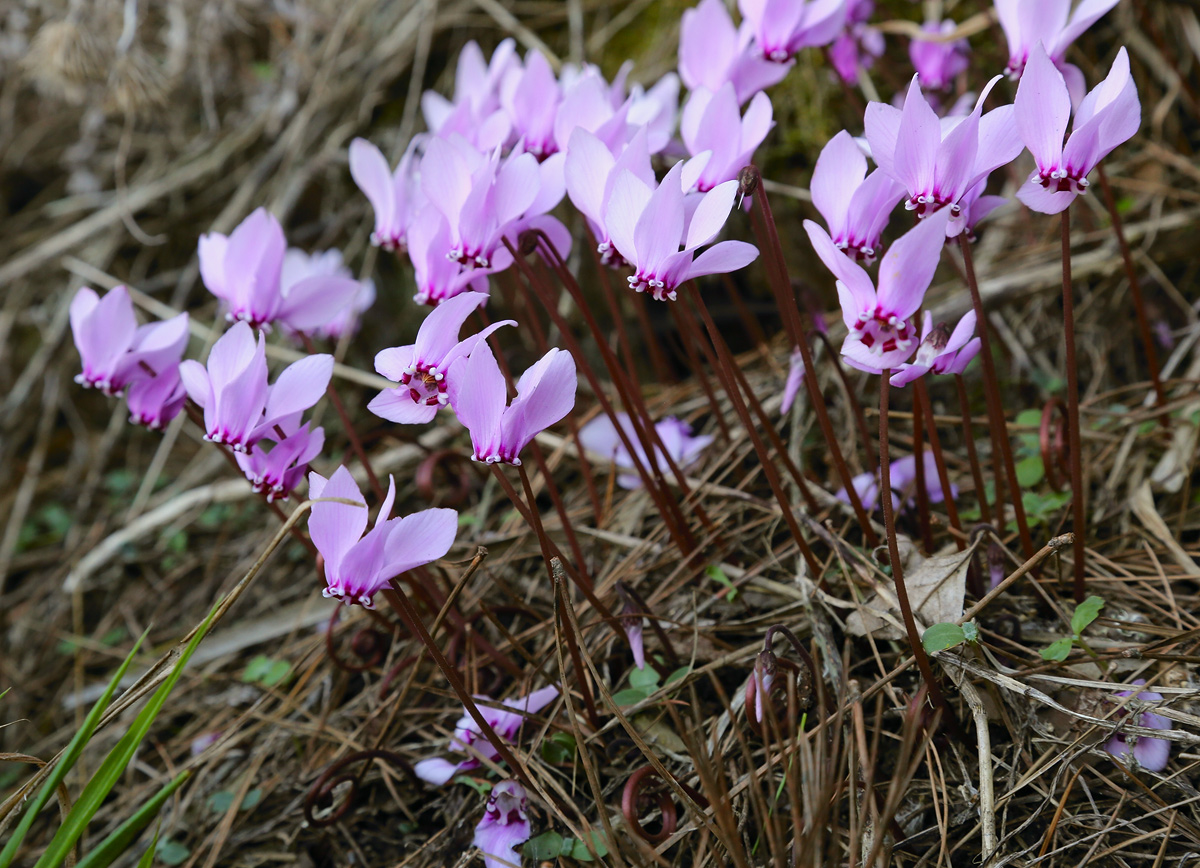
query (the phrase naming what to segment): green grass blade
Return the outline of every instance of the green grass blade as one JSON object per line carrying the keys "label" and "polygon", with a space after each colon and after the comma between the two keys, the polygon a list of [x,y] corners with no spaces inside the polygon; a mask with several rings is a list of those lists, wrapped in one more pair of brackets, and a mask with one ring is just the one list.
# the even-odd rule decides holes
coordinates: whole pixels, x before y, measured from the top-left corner
{"label": "green grass blade", "polygon": [[130,728],[109,754],[86,786],[40,859],[34,868],[57,868],[65,859],[70,850],[85,831],[88,824],[124,771],[182,673],[188,661],[208,631],[219,608],[219,602],[212,609],[184,650],[168,677],[137,716]]}
{"label": "green grass blade", "polygon": [[159,829],[156,825],[155,833],[149,847],[143,854],[138,863],[137,868],[150,868],[153,864],[157,850],[159,839]]}
{"label": "green grass blade", "polygon": [[56,764],[38,795],[27,806],[20,822],[0,854],[0,868],[9,868],[25,836],[37,816],[53,796],[54,792],[78,759],[83,749],[93,734],[103,714],[109,705],[118,686],[132,662],[147,633],[143,633],[110,681],[104,692],[89,712],[82,725],[68,745],[60,761]]}
{"label": "green grass blade", "polygon": [[134,814],[127,819],[77,864],[77,868],[107,868],[114,860],[128,849],[143,830],[154,818],[167,800],[192,774],[186,770],[165,786]]}

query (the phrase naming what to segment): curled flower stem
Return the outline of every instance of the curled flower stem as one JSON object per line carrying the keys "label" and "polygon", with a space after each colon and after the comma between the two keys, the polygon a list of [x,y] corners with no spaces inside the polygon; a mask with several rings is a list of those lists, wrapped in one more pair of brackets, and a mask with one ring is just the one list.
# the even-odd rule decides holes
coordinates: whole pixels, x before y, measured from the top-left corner
{"label": "curled flower stem", "polygon": [[[1162,407],[1166,401],[1155,344],[1152,337],[1141,287],[1128,243],[1124,233],[1122,221],[1102,162],[1097,165],[1098,177],[1121,253],[1135,308],[1141,338],[1156,398],[1156,405]],[[1170,427],[1169,414],[1164,411],[1158,418],[1163,427]]]}
{"label": "curled flower stem", "polygon": [[[401,770],[413,781],[419,781],[413,768],[401,755],[382,749],[373,749],[354,752],[330,764],[316,780],[304,799],[303,814],[307,823],[314,827],[324,827],[332,825],[345,816],[354,806],[356,796],[367,766],[356,774],[341,771],[356,762],[368,762],[372,760],[382,760]],[[350,783],[350,788],[339,805],[328,814],[318,817],[315,811],[332,809],[334,789],[345,783]]]}
{"label": "curled flower stem", "polygon": [[965,382],[961,375],[957,374],[954,377],[956,384],[962,418],[963,436],[970,462],[977,501],[980,509],[980,517],[984,523],[991,524],[990,508],[987,500],[985,486],[974,440],[972,419],[969,399],[966,391]]}
{"label": "curled flower stem", "polygon": [[1073,530],[1074,534],[1073,557],[1074,595],[1077,603],[1082,602],[1086,595],[1084,563],[1086,523],[1081,445],[1077,364],[1075,347],[1074,305],[1072,288],[1069,217],[1070,209],[1066,208],[1061,214],[1063,293],[1063,313],[1065,337],[1067,378],[1068,432],[1068,447],[1071,479]]}
{"label": "curled flower stem", "polygon": [[[999,446],[999,457],[1002,461],[1008,487],[1012,495],[1012,503],[1022,547],[1023,556],[1028,560],[1034,553],[1032,539],[1018,484],[1006,420],[1002,407],[998,381],[991,349],[988,324],[976,278],[970,244],[964,233],[959,236],[967,282],[978,324],[978,332],[981,342],[980,355],[983,361],[985,394],[987,399],[990,432],[995,446]],[[999,506],[1000,479],[997,473],[996,485],[998,521],[1003,522],[1003,513]]]}
{"label": "curled flower stem", "polygon": [[959,551],[965,550],[965,541],[956,503],[951,493],[951,486],[931,401],[929,396],[924,377],[919,377],[915,384],[916,393],[924,411],[931,449],[933,454],[940,485],[942,489],[949,522],[952,529],[956,531],[955,540]]}
{"label": "curled flower stem", "polygon": [[[628,826],[643,839],[652,844],[659,844],[668,839],[676,830],[678,818],[676,806],[669,790],[660,788],[653,792],[646,792],[647,785],[656,780],[662,780],[661,775],[651,766],[643,766],[637,770],[628,778],[622,793],[621,810]],[[657,806],[661,814],[661,826],[657,832],[648,831],[640,820],[640,809],[642,802],[652,800]]]}
{"label": "curled flower stem", "polygon": [[352,650],[361,662],[356,663],[340,658],[336,651],[334,635],[344,603],[340,602],[330,617],[325,633],[325,644],[329,658],[338,668],[351,673],[363,672],[379,664],[386,654],[386,637],[379,631],[370,626],[366,626],[357,630],[349,643]]}

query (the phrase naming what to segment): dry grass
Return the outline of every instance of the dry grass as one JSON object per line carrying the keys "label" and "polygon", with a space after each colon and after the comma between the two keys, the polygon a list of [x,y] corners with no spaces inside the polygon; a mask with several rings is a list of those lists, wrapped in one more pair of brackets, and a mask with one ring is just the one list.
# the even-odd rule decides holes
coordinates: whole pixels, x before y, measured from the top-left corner
{"label": "dry grass", "polygon": [[[807,575],[751,445],[715,377],[711,389],[733,437],[721,437],[696,469],[686,510],[705,555],[684,561],[646,493],[621,491],[599,466],[593,502],[572,443],[547,433],[540,441],[601,600],[618,609],[617,582],[636,588],[689,674],[636,707],[613,708],[631,666],[628,650],[583,598],[550,582],[533,530],[511,509],[495,480],[441,454],[465,443],[450,423],[416,432],[382,424],[365,411],[372,375],[336,380],[380,473],[396,475],[401,513],[451,498],[462,475],[464,527],[448,560],[411,585],[425,619],[474,692],[509,697],[558,681],[574,689],[528,722],[517,749],[535,785],[534,829],[605,836],[611,865],[976,865],[992,823],[1000,852],[988,865],[1187,866],[1200,849],[1197,766],[1200,520],[1194,489],[1200,356],[1196,310],[1200,24],[1190,3],[1123,3],[1074,52],[1092,82],[1121,39],[1129,46],[1144,106],[1144,131],[1107,165],[1155,318],[1173,331],[1174,349],[1164,353],[1173,429],[1155,426],[1120,258],[1098,195],[1075,208],[1075,259],[1089,491],[1088,586],[1108,603],[1088,641],[1099,658],[1049,665],[1036,652],[1066,630],[1070,547],[1058,551],[979,612],[984,650],[940,661],[963,732],[935,727],[901,641],[850,634],[846,621],[888,577],[833,492],[839,486],[810,413],[796,410],[783,432],[821,507],[798,510],[823,572]],[[369,214],[344,165],[348,140],[365,134],[395,154],[420,123],[416,99],[423,87],[447,88],[456,51],[470,37],[492,44],[505,30],[571,59],[584,47],[610,71],[629,53],[647,80],[671,66],[679,4],[572,2],[171,2],[144,9],[129,35],[122,2],[12,6],[0,35],[0,396],[0,690],[0,749],[48,758],[70,739],[88,697],[145,627],[159,652],[169,650],[248,569],[279,524],[181,419],[163,436],[125,426],[123,409],[75,387],[66,306],[79,285],[129,282],[153,301],[216,325],[216,307],[197,281],[195,242],[201,231],[228,231],[258,204],[272,208],[300,247],[337,246],[382,288],[377,314],[337,352],[348,368],[367,373],[375,349],[405,342],[419,322],[403,270],[368,246]],[[384,748],[411,762],[442,749],[461,710],[436,667],[402,628],[348,612],[329,632],[331,648],[362,671],[333,667],[326,644],[330,612],[307,552],[294,542],[277,554],[204,644],[126,779],[92,827],[102,835],[181,768],[196,774],[164,814],[163,835],[186,847],[189,866],[456,865],[468,848],[483,799],[469,786],[423,787],[387,761],[365,765],[354,809],[329,826],[304,821],[304,797],[327,766],[354,752]],[[1063,376],[1056,224],[1012,208],[986,227],[976,260],[999,344],[1009,417],[1041,407]],[[862,105],[830,83],[815,58],[778,93],[779,125],[764,173],[781,184],[804,185],[824,134],[856,125]],[[1119,709],[1103,686],[1142,677],[1156,684],[1179,736],[1165,774],[1119,768],[1100,747]],[[752,327],[716,285],[711,306],[768,412],[775,413],[788,357],[760,265],[741,285]],[[820,674],[776,705],[765,742],[746,722],[744,692],[767,627],[782,622],[803,638]],[[648,764],[679,815],[677,830],[657,845],[632,834],[619,806],[627,780]],[[798,239],[809,205],[773,196],[792,276],[833,307],[828,278]],[[718,432],[700,380],[657,381],[643,365],[646,398],[654,415],[678,414]],[[934,387],[935,408],[962,507],[976,502],[953,393]],[[860,442],[842,387],[826,358],[819,373],[843,445]],[[675,372],[690,368],[675,318],[659,309],[651,325]],[[929,298],[942,319],[966,309],[967,295],[951,270]],[[566,636],[576,638],[601,725],[589,723]],[[552,540],[572,551],[539,472],[532,479]],[[1034,532],[1040,543],[1069,529],[1069,510],[1047,507]],[[259,656],[291,667],[276,685],[245,677]],[[0,798],[14,794],[30,767],[0,762]],[[886,94],[904,77],[903,46],[892,44],[893,68],[876,76]],[[893,413],[897,449],[911,449],[910,404]],[[323,473],[347,446],[333,414],[324,410],[331,435]],[[500,279],[498,301],[549,327]],[[1022,564],[1014,539],[1002,536],[1006,575]],[[552,762],[566,735],[585,747],[568,762]],[[415,482],[420,465],[435,475],[432,493]],[[981,763],[994,777],[994,795],[981,794]],[[936,537],[952,545],[944,517],[934,512]],[[651,797],[643,803],[647,828],[660,822]],[[668,657],[662,642],[647,630],[648,651]],[[717,564],[737,595],[704,571]],[[862,448],[846,448],[857,471],[865,467]],[[95,749],[109,747],[119,728],[107,727]],[[480,545],[488,552],[477,572],[467,570]],[[981,762],[977,720],[991,739]]]}

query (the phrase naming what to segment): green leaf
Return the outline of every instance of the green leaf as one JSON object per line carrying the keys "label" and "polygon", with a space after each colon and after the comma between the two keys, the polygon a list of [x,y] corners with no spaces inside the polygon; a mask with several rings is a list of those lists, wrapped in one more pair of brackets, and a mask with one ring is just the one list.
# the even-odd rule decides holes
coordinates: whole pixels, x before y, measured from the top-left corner
{"label": "green leaf", "polygon": [[151,868],[157,851],[161,822],[156,824],[155,832],[150,845],[144,852],[138,863],[137,868]]}
{"label": "green leaf", "polygon": [[950,623],[937,623],[926,629],[922,637],[922,644],[927,653],[931,654],[954,647],[963,643],[966,639],[965,632],[961,626]]}
{"label": "green leaf", "polygon": [[64,751],[61,759],[54,767],[38,795],[27,805],[20,822],[0,854],[0,868],[8,868],[12,863],[16,853],[37,816],[52,797],[56,789],[76,762],[84,747],[92,736],[118,685],[131,664],[145,637],[143,633],[109,682],[104,692],[89,712],[82,725]]}
{"label": "green leaf", "polygon": [[453,779],[453,782],[465,785],[473,789],[482,796],[489,796],[493,787],[489,782],[479,780],[466,775],[459,775]]}
{"label": "green leaf", "polygon": [[669,686],[684,679],[691,673],[691,666],[682,666],[669,674],[663,686]]}
{"label": "green leaf", "polygon": [[191,775],[191,771],[185,771],[172,780],[134,814],[126,820],[78,863],[77,868],[106,868],[130,847],[144,828],[152,821],[166,801]]}
{"label": "green leaf", "polygon": [[592,847],[590,851],[586,842],[582,840],[575,840],[569,853],[565,852],[561,855],[566,855],[575,860],[585,862],[591,862],[597,857],[602,858],[608,854],[605,842],[600,832],[593,830],[590,834]]}
{"label": "green leaf", "polygon": [[1057,640],[1040,652],[1043,659],[1057,661],[1061,662],[1069,656],[1074,641],[1073,637],[1064,637]]}
{"label": "green leaf", "polygon": [[263,793],[261,788],[252,788],[244,796],[239,810],[248,811],[255,807],[262,800]]}
{"label": "green leaf", "polygon": [[1045,475],[1043,462],[1039,454],[1025,458],[1016,463],[1015,469],[1019,485],[1025,488],[1034,486],[1041,482]]}
{"label": "green leaf", "polygon": [[554,831],[548,831],[528,840],[522,848],[523,854],[531,859],[540,861],[558,858],[562,853],[564,839],[560,834]]}
{"label": "green leaf", "polygon": [[963,634],[966,641],[972,643],[977,643],[979,639],[979,631],[977,626],[974,621],[969,621],[962,625]]}
{"label": "green leaf", "polygon": [[1071,628],[1076,636],[1080,636],[1084,630],[1099,617],[1100,610],[1105,606],[1105,601],[1099,596],[1091,595],[1076,607],[1071,619]]}
{"label": "green leaf", "polygon": [[1039,428],[1041,423],[1042,411],[1038,409],[1027,409],[1019,412],[1015,420],[1015,425],[1025,427]]}
{"label": "green leaf", "polygon": [[[230,790],[221,790],[210,795],[206,801],[207,807],[215,813],[222,814],[226,813],[232,805],[236,794]],[[262,797],[262,790],[256,787],[247,792],[238,810],[249,810],[259,803]]]}
{"label": "green leaf", "polygon": [[634,668],[629,675],[629,684],[631,688],[641,690],[648,694],[658,690],[660,678],[654,667],[648,665],[640,669]]}
{"label": "green leaf", "polygon": [[728,600],[732,602],[736,599],[737,594],[737,590],[733,582],[723,570],[717,565],[709,565],[705,571],[709,577],[727,589],[726,594]]}
{"label": "green leaf", "polygon": [[186,846],[168,838],[160,840],[155,850],[155,855],[158,860],[169,866],[180,865],[190,857],[190,851]]}
{"label": "green leaf", "polygon": [[613,703],[618,706],[631,706],[637,704],[647,698],[649,694],[642,690],[631,688],[619,691],[612,696]]}
{"label": "green leaf", "polygon": [[577,747],[574,737],[568,732],[553,732],[541,745],[541,755],[545,761],[552,764],[565,764],[573,760]]}
{"label": "green leaf", "polygon": [[261,654],[255,656],[247,665],[241,677],[242,681],[248,683],[260,683],[268,687],[276,686],[284,681],[291,674],[291,667],[288,662],[275,659]]}

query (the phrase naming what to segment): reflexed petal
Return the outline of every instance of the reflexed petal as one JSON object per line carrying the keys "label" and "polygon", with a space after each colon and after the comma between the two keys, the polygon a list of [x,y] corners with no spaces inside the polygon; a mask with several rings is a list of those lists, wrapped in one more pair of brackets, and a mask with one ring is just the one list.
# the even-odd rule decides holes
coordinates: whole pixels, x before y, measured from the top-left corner
{"label": "reflexed petal", "polygon": [[685,249],[694,249],[710,242],[722,229],[733,207],[738,191],[739,183],[735,179],[718,185],[703,195],[688,225]]}
{"label": "reflexed petal", "polygon": [[362,507],[339,503],[325,502],[314,504],[311,510],[308,525],[313,542],[325,559],[327,574],[337,571],[346,553],[358,542],[367,526],[368,516],[364,498],[348,469],[341,465],[323,485],[319,482],[322,478],[316,473],[309,474],[311,498],[340,498],[363,503]]}
{"label": "reflexed petal", "polygon": [[637,251],[637,263],[639,270],[651,271],[657,268],[666,258],[679,250],[684,228],[684,203],[680,177],[683,163],[676,163],[652,194],[634,227],[634,244]]}
{"label": "reflexed petal", "polygon": [[179,367],[179,374],[189,397],[202,409],[206,409],[213,401],[211,385],[207,371],[199,362],[192,360],[184,360]]}
{"label": "reflexed petal", "polygon": [[895,165],[895,158],[900,132],[902,114],[900,110],[890,105],[878,102],[870,102],[867,107],[864,117],[865,137],[870,146],[871,156],[882,171],[900,181]]}
{"label": "reflexed petal", "polygon": [[1016,127],[1025,145],[1030,150],[1041,169],[1056,167],[1062,155],[1062,146],[1071,110],[1070,98],[1062,76],[1052,63],[1040,42],[1032,50],[1025,70],[1020,81],[1014,103]]}
{"label": "reflexed petal", "polygon": [[448,782],[460,769],[460,765],[451,763],[445,759],[437,758],[431,758],[417,762],[414,766],[414,770],[418,778],[434,786],[440,786]]}
{"label": "reflexed petal", "polygon": [[852,309],[847,307],[844,298],[842,303],[844,319],[848,327],[853,327],[858,315],[872,310],[877,302],[875,288],[867,272],[854,262],[836,247],[826,231],[813,221],[805,220],[804,227],[813,246],[820,259],[839,281],[839,296],[843,286],[853,304]]}
{"label": "reflexed petal", "polygon": [[1057,214],[1067,208],[1076,197],[1076,193],[1072,191],[1059,192],[1045,189],[1035,173],[1017,192],[1017,198],[1028,207],[1035,211],[1046,214]]}
{"label": "reflexed petal", "polygon": [[879,268],[877,303],[880,308],[902,319],[907,319],[919,309],[940,260],[950,209],[943,208],[920,221],[918,225],[895,242],[882,257]]}
{"label": "reflexed petal", "polygon": [[280,418],[306,410],[314,405],[324,394],[332,376],[334,358],[328,354],[309,355],[288,366],[279,376],[270,389],[266,404],[264,426],[271,427]]}
{"label": "reflexed petal", "polygon": [[389,231],[394,224],[397,208],[396,191],[392,172],[385,157],[375,145],[363,138],[355,138],[349,147],[349,167],[352,178],[371,203],[374,210],[376,231],[380,233]]}
{"label": "reflexed petal", "polygon": [[564,173],[567,192],[575,207],[597,224],[604,224],[603,205],[604,194],[609,175],[616,162],[608,149],[594,134],[580,127],[572,132],[566,156]]}
{"label": "reflexed petal", "polygon": [[407,387],[382,391],[369,402],[368,410],[381,418],[399,424],[423,424],[431,421],[437,416],[438,406],[415,402],[408,393]]}
{"label": "reflexed petal", "polygon": [[[909,88],[901,115],[891,172],[912,194],[928,189],[934,180],[934,170],[941,140],[941,122],[922,94],[915,75]],[[877,155],[877,160],[882,167],[883,163]],[[870,127],[867,140],[871,140]]]}
{"label": "reflexed petal", "polygon": [[392,520],[387,526],[388,534],[385,549],[386,572],[394,576],[444,557],[455,541],[458,525],[458,512],[452,509],[439,508],[424,510],[402,518]]}
{"label": "reflexed petal", "polygon": [[604,216],[604,225],[613,244],[624,258],[631,263],[639,263],[639,256],[635,244],[635,228],[639,219],[646,209],[651,197],[651,190],[630,171],[624,170],[619,172],[606,206]]}
{"label": "reflexed petal", "polygon": [[712,274],[729,273],[741,269],[756,260],[759,254],[758,248],[749,243],[735,240],[726,240],[711,246],[694,259],[685,272],[684,281]]}
{"label": "reflexed petal", "polygon": [[383,376],[393,381],[399,382],[402,375],[406,373],[412,362],[414,355],[414,345],[408,345],[400,347],[393,347],[382,350],[375,355],[374,366],[376,371]]}
{"label": "reflexed petal", "polygon": [[867,172],[867,160],[848,131],[843,130],[833,137],[821,151],[813,171],[810,187],[813,204],[822,215],[831,233],[836,235],[847,229],[847,218],[852,196],[847,194],[851,191],[857,192]]}
{"label": "reflexed petal", "polygon": [[459,333],[467,318],[489,299],[487,295],[468,291],[446,300],[428,314],[418,331],[414,345],[413,364],[441,366],[443,358],[459,341]]}
{"label": "reflexed petal", "polygon": [[335,276],[312,276],[299,281],[287,290],[277,314],[277,319],[298,332],[311,332],[325,326],[352,303],[361,289],[361,284],[353,279]]}
{"label": "reflexed petal", "polygon": [[478,343],[469,356],[456,362],[448,376],[449,401],[460,421],[469,430],[478,458],[485,458],[499,445],[500,423],[506,403],[506,388],[504,379],[494,355],[486,341]]}

